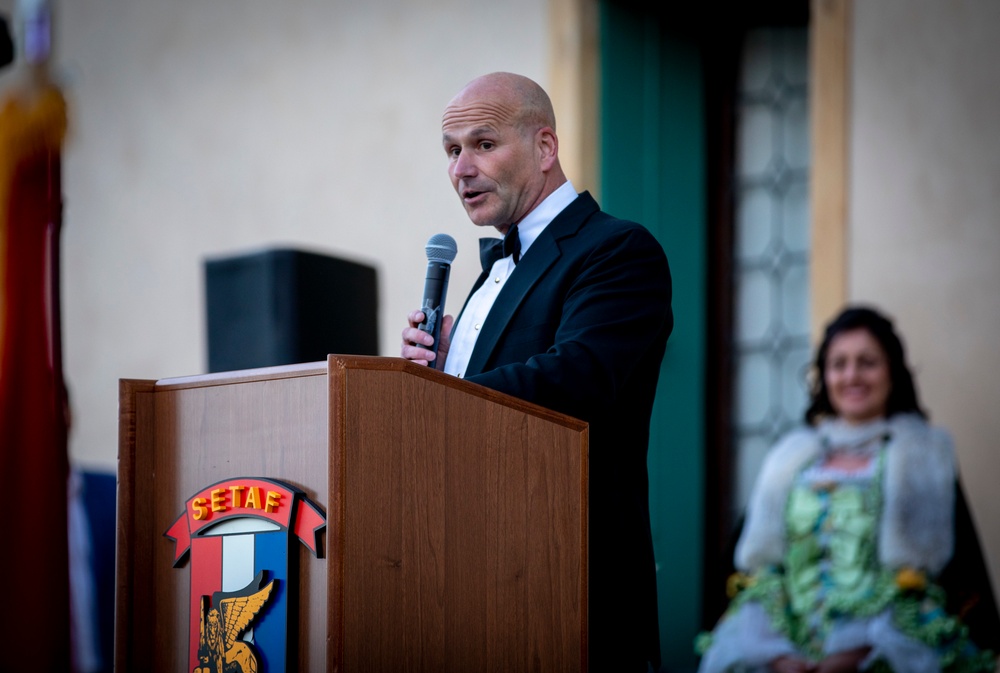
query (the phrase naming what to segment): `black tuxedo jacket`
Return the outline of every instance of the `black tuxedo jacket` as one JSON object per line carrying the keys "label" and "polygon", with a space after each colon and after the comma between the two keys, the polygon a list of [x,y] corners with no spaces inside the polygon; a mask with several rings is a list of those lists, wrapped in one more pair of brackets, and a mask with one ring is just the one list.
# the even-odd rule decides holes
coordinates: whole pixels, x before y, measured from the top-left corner
{"label": "black tuxedo jacket", "polygon": [[[662,247],[643,226],[605,214],[585,191],[551,222],[526,251],[505,284],[482,327],[465,374],[466,379],[590,422],[589,489],[589,575],[590,659],[592,671],[646,669],[644,661],[659,662],[656,586],[648,500],[647,456],[651,411],[665,345],[673,326],[670,271]],[[475,284],[473,292],[487,279],[485,272]]]}

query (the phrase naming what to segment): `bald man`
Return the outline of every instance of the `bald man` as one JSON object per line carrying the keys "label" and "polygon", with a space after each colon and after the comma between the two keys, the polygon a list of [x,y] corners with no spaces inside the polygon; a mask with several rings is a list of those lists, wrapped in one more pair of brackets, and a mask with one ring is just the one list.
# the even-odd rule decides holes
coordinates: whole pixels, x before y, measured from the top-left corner
{"label": "bald man", "polygon": [[655,573],[649,518],[647,460],[650,417],[665,346],[673,325],[670,271],[662,247],[643,226],[604,214],[589,193],[578,194],[560,166],[554,114],[549,97],[539,85],[524,76],[501,72],[482,76],[469,83],[447,104],[442,121],[442,137],[451,182],[474,225],[494,228],[505,237],[498,259],[488,255],[495,237],[482,243],[483,274],[479,277],[457,321],[446,315],[436,356],[432,337],[416,327],[425,319],[421,310],[411,312],[401,338],[403,357],[590,422],[589,487],[589,658],[591,671],[645,671],[660,664]]}

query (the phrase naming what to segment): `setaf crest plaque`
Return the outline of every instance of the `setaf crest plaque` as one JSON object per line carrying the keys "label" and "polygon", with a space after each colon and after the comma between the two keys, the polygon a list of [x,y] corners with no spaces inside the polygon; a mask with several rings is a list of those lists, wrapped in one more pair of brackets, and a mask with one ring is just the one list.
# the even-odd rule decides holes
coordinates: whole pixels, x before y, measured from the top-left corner
{"label": "setaf crest plaque", "polygon": [[297,575],[296,554],[291,554],[293,536],[319,557],[319,533],[326,524],[325,514],[300,490],[284,482],[257,477],[237,477],[209,485],[187,500],[185,510],[164,535],[174,541],[174,567],[181,567],[190,555],[189,642],[189,669],[194,673],[284,673],[290,669],[288,627]]}

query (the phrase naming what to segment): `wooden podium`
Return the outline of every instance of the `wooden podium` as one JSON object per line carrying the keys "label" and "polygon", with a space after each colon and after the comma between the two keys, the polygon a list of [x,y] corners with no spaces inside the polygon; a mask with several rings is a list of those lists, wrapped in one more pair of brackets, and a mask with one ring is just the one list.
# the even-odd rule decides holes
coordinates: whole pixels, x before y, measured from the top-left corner
{"label": "wooden podium", "polygon": [[174,544],[165,535],[191,496],[212,484],[236,477],[259,477],[291,483],[327,515],[317,557],[303,544],[290,546],[299,570],[287,583],[293,607],[287,618],[289,670],[358,672],[587,671],[587,424],[398,358],[331,356],[324,362],[161,380],[121,380],[120,391],[115,670],[189,672],[191,568],[174,565]]}

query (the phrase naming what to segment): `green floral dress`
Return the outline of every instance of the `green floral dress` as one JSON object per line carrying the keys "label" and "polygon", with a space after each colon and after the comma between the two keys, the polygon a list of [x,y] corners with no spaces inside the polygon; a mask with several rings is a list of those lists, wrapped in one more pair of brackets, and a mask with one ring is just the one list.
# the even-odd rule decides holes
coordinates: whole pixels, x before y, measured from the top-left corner
{"label": "green floral dress", "polygon": [[[879,566],[877,540],[882,503],[881,480],[885,461],[885,446],[881,445],[874,448],[866,468],[849,473],[824,467],[822,455],[800,472],[792,486],[785,514],[787,549],[783,566],[768,567],[745,579],[744,588],[727,610],[726,618],[732,617],[745,605],[756,602],[763,610],[776,637],[786,638],[801,656],[817,661],[823,658],[824,648],[835,634],[854,639],[854,647],[870,644],[873,625],[881,620],[907,648],[930,648],[922,654],[924,662],[937,659],[940,670],[950,672],[995,671],[995,660],[991,654],[979,652],[972,647],[960,622],[944,612],[943,592],[917,572],[892,570]],[[874,645],[870,671],[891,671],[892,646]],[[697,647],[703,654],[713,642],[713,634],[701,634]]]}

